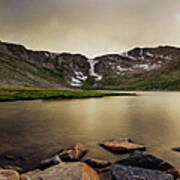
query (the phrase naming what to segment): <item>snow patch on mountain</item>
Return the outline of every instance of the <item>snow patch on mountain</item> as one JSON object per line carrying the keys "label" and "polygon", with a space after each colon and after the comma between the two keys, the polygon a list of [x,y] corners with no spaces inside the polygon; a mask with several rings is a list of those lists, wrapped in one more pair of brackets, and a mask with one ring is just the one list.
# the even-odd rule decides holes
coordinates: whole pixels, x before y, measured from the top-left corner
{"label": "snow patch on mountain", "polygon": [[154,55],[152,53],[148,52],[146,52],[146,55],[150,57],[154,57]]}
{"label": "snow patch on mountain", "polygon": [[149,68],[149,64],[137,64],[132,67],[134,68],[140,68],[146,70],[150,69]]}
{"label": "snow patch on mountain", "polygon": [[161,64],[155,64],[155,63],[151,65],[149,69],[150,70],[156,69],[161,67]]}
{"label": "snow patch on mountain", "polygon": [[87,80],[87,76],[86,76],[81,72],[77,72],[75,71],[76,78],[82,81],[86,81]]}
{"label": "snow patch on mountain", "polygon": [[120,55],[126,57],[133,60],[136,60],[136,58],[128,54],[128,52],[124,52]]}
{"label": "snow patch on mountain", "polygon": [[135,68],[140,68],[141,69],[150,71],[151,70],[156,69],[162,66],[160,65],[162,64],[158,64],[154,63],[155,64],[137,64],[132,67]]}
{"label": "snow patch on mountain", "polygon": [[127,71],[128,69],[129,68],[124,68],[119,65],[118,67],[117,65],[117,70],[121,72]]}
{"label": "snow patch on mountain", "polygon": [[79,87],[82,86],[82,82],[79,80],[73,77],[71,77],[70,85],[73,86]]}
{"label": "snow patch on mountain", "polygon": [[98,81],[102,80],[103,77],[95,72],[95,65],[99,62],[92,59],[89,59],[88,61],[90,66],[89,73],[90,76],[94,77],[96,81]]}

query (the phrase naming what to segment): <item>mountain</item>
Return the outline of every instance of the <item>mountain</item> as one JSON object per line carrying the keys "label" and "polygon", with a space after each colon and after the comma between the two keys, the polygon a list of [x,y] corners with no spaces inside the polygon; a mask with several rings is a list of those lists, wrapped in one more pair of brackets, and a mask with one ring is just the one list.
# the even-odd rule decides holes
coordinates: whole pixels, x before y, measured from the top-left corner
{"label": "mountain", "polygon": [[180,48],[165,46],[154,48],[136,48],[121,54],[110,54],[90,59],[80,54],[60,53],[53,53],[45,51],[33,51],[25,48],[24,46],[2,42],[0,42],[0,86],[11,86],[22,87],[27,86],[60,88],[69,87],[105,89],[139,90],[154,90],[159,89],[176,90],[180,90]]}

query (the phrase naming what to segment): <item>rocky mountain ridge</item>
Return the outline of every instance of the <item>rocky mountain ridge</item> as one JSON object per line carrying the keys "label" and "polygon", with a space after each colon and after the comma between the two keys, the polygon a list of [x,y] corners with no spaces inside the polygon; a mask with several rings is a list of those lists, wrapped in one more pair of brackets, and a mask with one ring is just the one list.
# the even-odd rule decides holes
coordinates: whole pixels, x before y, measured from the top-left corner
{"label": "rocky mountain ridge", "polygon": [[[145,87],[148,89],[144,84],[146,80],[150,81],[150,85],[149,89],[156,89],[156,82],[159,82],[163,84],[162,80],[163,76],[168,76],[175,72],[176,76],[175,79],[176,83],[180,81],[179,69],[178,69],[180,61],[180,48],[167,46],[163,46],[156,48],[136,48],[124,53],[118,54],[110,54],[97,57],[93,59],[89,59],[85,56],[80,54],[60,53],[53,53],[46,51],[34,51],[27,49],[21,45],[0,42],[0,86],[26,86],[49,87],[58,87],[56,88],[69,87],[94,88],[108,88],[131,89],[142,89]],[[154,86],[152,87],[152,82],[154,82]],[[166,82],[166,77],[163,81]],[[150,80],[153,78],[157,80]]]}

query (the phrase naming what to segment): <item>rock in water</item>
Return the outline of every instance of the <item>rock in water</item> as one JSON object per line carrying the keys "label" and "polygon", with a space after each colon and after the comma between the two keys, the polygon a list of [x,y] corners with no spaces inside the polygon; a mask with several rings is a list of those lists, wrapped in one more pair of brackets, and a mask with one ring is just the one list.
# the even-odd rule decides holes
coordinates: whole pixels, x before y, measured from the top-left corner
{"label": "rock in water", "polygon": [[111,165],[112,164],[108,161],[101,160],[92,158],[87,158],[84,162],[86,163],[90,166],[94,168],[103,168]]}
{"label": "rock in water", "polygon": [[20,180],[20,176],[19,175],[16,171],[12,170],[6,170],[0,169],[0,180]]}
{"label": "rock in water", "polygon": [[138,168],[152,169],[164,171],[166,171],[170,169],[174,169],[174,167],[170,164],[166,162],[161,159],[158,158],[153,155],[141,152],[142,151],[135,151],[134,153],[130,154],[128,158],[127,159],[123,159],[116,162],[116,164],[120,164],[125,166],[140,167]]}
{"label": "rock in water", "polygon": [[60,158],[64,161],[77,161],[81,159],[87,152],[88,151],[86,147],[82,144],[76,144],[72,146],[61,150],[60,155],[59,153]]}
{"label": "rock in water", "polygon": [[14,160],[18,158],[13,155],[7,155],[6,154],[5,159],[10,160]]}
{"label": "rock in water", "polygon": [[106,141],[102,143],[100,143],[100,146],[104,147],[105,149],[109,150],[114,153],[126,153],[131,152],[136,150],[140,150],[144,151],[146,150],[145,146],[137,144],[136,144],[130,139],[125,138],[123,139],[119,139]]}
{"label": "rock in water", "polygon": [[100,180],[99,176],[98,175],[95,170],[94,170],[84,163],[77,162],[75,163],[64,163],[54,166],[43,171],[38,171],[34,173],[32,173],[30,172],[23,175],[22,174],[22,178],[24,178],[32,180],[41,180],[39,179],[46,180]]}
{"label": "rock in water", "polygon": [[52,166],[55,165],[59,164],[61,161],[58,155],[55,156],[51,158],[47,159],[41,161],[38,167],[39,169],[43,170]]}
{"label": "rock in water", "polygon": [[3,169],[13,170],[18,172],[21,173],[25,170],[24,169],[20,167],[16,166],[6,165],[7,166],[3,166]]}
{"label": "rock in water", "polygon": [[140,168],[133,168],[120,165],[116,165],[118,164],[112,166],[112,172],[113,180],[174,180],[173,176],[169,175],[166,174],[160,171],[156,170],[151,170]]}
{"label": "rock in water", "polygon": [[176,148],[171,149],[174,151],[180,152],[180,147],[176,147]]}

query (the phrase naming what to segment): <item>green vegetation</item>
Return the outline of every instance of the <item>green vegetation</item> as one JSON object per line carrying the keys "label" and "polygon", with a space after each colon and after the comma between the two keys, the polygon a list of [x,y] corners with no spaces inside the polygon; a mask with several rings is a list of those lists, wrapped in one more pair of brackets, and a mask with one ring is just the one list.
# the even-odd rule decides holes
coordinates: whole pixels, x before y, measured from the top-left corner
{"label": "green vegetation", "polygon": [[93,86],[89,86],[83,87],[84,90],[88,89],[89,90],[112,90],[137,91],[135,90],[146,91],[154,90],[179,91],[180,89],[180,62],[179,60],[175,60],[171,63],[167,65],[164,69],[156,71],[144,73],[145,74],[135,74],[130,77],[125,77],[127,76],[117,78],[113,78],[109,77],[105,78],[94,88],[91,87]]}
{"label": "green vegetation", "polygon": [[164,73],[157,73],[153,75],[145,75],[138,79],[134,79],[122,82],[122,83],[111,85],[113,86],[107,86],[103,85],[102,87],[106,87],[104,88],[99,87],[98,89],[102,89],[127,90],[140,90],[144,91],[155,90],[180,90],[180,71],[172,71],[174,72]]}
{"label": "green vegetation", "polygon": [[4,101],[21,100],[43,99],[61,98],[65,99],[80,98],[97,97],[112,96],[131,96],[136,94],[130,93],[116,93],[92,91],[83,91],[63,90],[42,88],[36,88],[28,87],[22,88],[6,87],[2,87],[4,88],[0,88],[0,101]]}
{"label": "green vegetation", "polygon": [[[125,90],[123,91],[132,90],[139,90],[143,91],[154,90],[180,90],[180,54],[179,50],[175,51],[171,48],[165,50],[168,52],[161,52],[162,49],[157,49],[157,54],[164,54],[164,56],[171,56],[172,60],[164,64],[160,69],[151,71],[137,71],[136,73],[132,73],[121,75],[116,74],[104,71],[103,79],[100,81],[96,81],[93,77],[89,76],[80,89],[85,90],[85,91],[75,91],[65,92],[57,90],[51,89],[43,91],[42,89],[35,93],[31,91],[27,91],[27,87],[25,92],[18,90],[18,93],[9,91],[1,92],[0,88],[0,100],[7,99],[11,100],[18,99],[30,99],[55,97],[72,98],[76,97],[80,98],[84,97],[93,96],[99,97],[99,94],[93,95],[85,95],[87,90]],[[74,61],[71,56],[65,60],[60,56],[58,61],[62,61],[60,66],[54,59],[48,60],[46,56],[40,56],[34,53],[30,54],[31,58],[27,58],[23,53],[21,55],[21,50],[17,51],[12,50],[12,54],[7,52],[2,49],[2,52],[0,52],[0,85],[3,86],[29,87],[52,88],[57,88],[61,89],[65,87],[68,88],[72,88],[68,82],[70,82],[72,77],[74,76],[73,69],[76,70],[75,65],[79,66],[81,63],[78,65],[79,62],[77,58],[77,64],[72,65]],[[125,61],[126,66],[128,66],[130,62]],[[79,88],[73,87],[78,90]],[[79,96],[78,92],[81,92]],[[17,55],[16,57],[14,53]]]}
{"label": "green vegetation", "polygon": [[38,65],[33,62],[29,61],[25,58],[21,57],[17,57],[6,54],[1,53],[0,51],[0,80],[4,80],[0,82],[1,86],[7,85],[12,86],[16,83],[16,86],[24,87],[28,86],[45,87],[53,87],[51,88],[57,87],[59,88],[63,86],[67,86],[67,83],[65,82],[63,73],[61,69],[56,69],[58,70],[54,71],[45,66],[43,66],[43,64],[40,60],[39,65]]}

